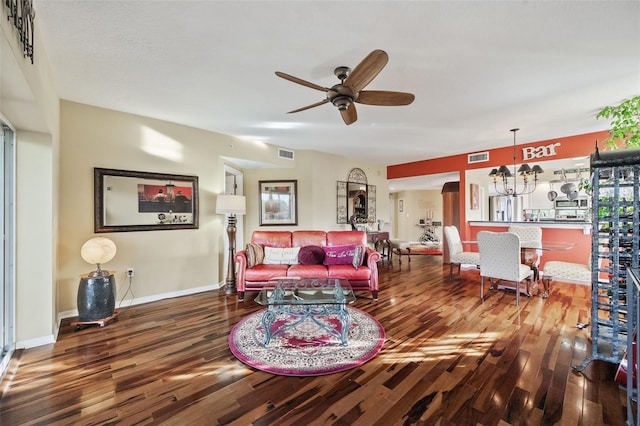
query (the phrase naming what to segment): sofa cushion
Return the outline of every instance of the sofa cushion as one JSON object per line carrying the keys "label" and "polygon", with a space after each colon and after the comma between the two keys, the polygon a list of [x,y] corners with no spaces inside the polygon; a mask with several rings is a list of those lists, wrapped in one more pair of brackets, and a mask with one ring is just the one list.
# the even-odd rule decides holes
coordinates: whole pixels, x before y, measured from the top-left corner
{"label": "sofa cushion", "polygon": [[325,254],[324,265],[351,265],[357,269],[362,263],[364,255],[364,250],[357,244],[351,244],[347,245],[344,245],[328,247],[322,247]]}
{"label": "sofa cushion", "polygon": [[296,265],[292,265],[288,268],[287,273],[287,277],[304,278],[328,278],[328,273],[327,266],[321,264],[317,265],[303,265],[300,264]]}
{"label": "sofa cushion", "polygon": [[247,267],[250,268],[256,265],[263,263],[264,257],[264,250],[261,244],[257,244],[247,243],[246,247]]}
{"label": "sofa cushion", "polygon": [[292,233],[289,231],[265,231],[260,230],[252,232],[251,243],[260,244],[266,247],[292,247],[291,241],[291,237]]}
{"label": "sofa cushion", "polygon": [[353,268],[358,269],[361,265],[362,267],[365,257],[366,249],[364,245],[357,244],[354,250],[354,254],[352,262]]}
{"label": "sofa cushion", "polygon": [[285,264],[287,265],[298,264],[298,256],[300,247],[292,247],[280,248],[264,246],[264,250],[265,254],[263,262],[265,264]]}
{"label": "sofa cushion", "polygon": [[245,269],[245,278],[247,282],[266,282],[273,279],[285,277],[287,276],[287,269],[290,267],[287,265],[275,265],[259,264],[261,265],[256,265],[252,268]]}
{"label": "sofa cushion", "polygon": [[358,244],[367,245],[367,235],[365,231],[328,231],[326,235],[327,246],[337,246],[351,244]]}
{"label": "sofa cushion", "polygon": [[322,246],[326,245],[326,231],[302,230],[292,231],[292,235],[291,239],[293,247],[303,247],[311,245]]}
{"label": "sofa cushion", "polygon": [[298,262],[303,265],[322,265],[325,257],[325,252],[321,246],[312,245],[308,245],[300,248],[298,255]]}
{"label": "sofa cushion", "polygon": [[370,279],[371,275],[371,269],[367,266],[363,266],[355,270],[352,265],[327,265],[328,273],[328,278],[339,278],[348,279],[350,282],[355,281],[365,281]]}

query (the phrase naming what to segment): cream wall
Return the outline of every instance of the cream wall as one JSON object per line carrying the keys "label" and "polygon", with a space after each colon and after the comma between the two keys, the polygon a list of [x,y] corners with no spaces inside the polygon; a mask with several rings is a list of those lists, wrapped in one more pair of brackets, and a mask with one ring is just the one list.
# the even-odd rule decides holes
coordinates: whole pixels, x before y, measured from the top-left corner
{"label": "cream wall", "polygon": [[16,135],[17,143],[16,191],[17,197],[16,222],[16,333],[18,340],[36,339],[45,342],[52,338],[52,320],[55,316],[54,303],[55,288],[53,284],[53,251],[52,240],[53,218],[52,180],[51,141],[48,135],[38,133],[18,131]]}
{"label": "cream wall", "polygon": [[65,101],[61,103],[60,200],[60,235],[58,273],[58,312],[75,311],[78,276],[94,269],[80,258],[79,251],[83,243],[93,236],[93,167],[192,175],[199,176],[199,229],[108,233],[103,234],[114,241],[118,249],[115,258],[103,267],[116,273],[118,295],[125,294],[128,283],[123,272],[130,266],[135,268],[133,291],[137,299],[154,298],[162,295],[215,288],[224,278],[224,242],[226,238],[224,217],[215,213],[215,196],[224,191],[224,161],[221,157],[273,163],[273,168],[243,169],[244,193],[247,197],[247,214],[243,218],[246,240],[258,226],[258,180],[296,179],[298,183],[298,227],[263,227],[267,229],[348,229],[349,225],[336,225],[336,180],[345,180],[351,167],[362,167],[369,177],[369,183],[377,186],[378,196],[377,209],[381,213],[388,211],[388,187],[383,166],[366,164],[345,158],[312,151],[295,151],[295,161],[277,159],[276,147],[235,139],[224,135],[115,111]]}
{"label": "cream wall", "polygon": [[[384,166],[365,163],[343,157],[312,151],[295,151],[295,160],[289,169],[246,169],[244,178],[245,186],[244,190],[247,197],[247,214],[244,218],[245,230],[245,245],[249,240],[254,229],[275,230],[314,229],[331,230],[351,229],[350,224],[336,224],[336,212],[337,206],[336,181],[346,181],[350,170],[355,167],[360,168],[366,173],[369,185],[375,185],[377,194],[376,207],[377,217],[389,221],[388,183]],[[298,226],[259,226],[258,184],[259,180],[274,180],[273,179],[298,180]]]}
{"label": "cream wall", "polygon": [[15,273],[16,298],[15,303],[15,339],[18,347],[32,346],[51,342],[56,332],[55,283],[56,232],[57,218],[55,213],[57,201],[59,101],[52,83],[50,68],[46,53],[42,49],[43,44],[38,25],[34,29],[34,65],[28,58],[24,58],[12,21],[6,18],[6,8],[2,6],[0,13],[0,115],[15,131],[15,170],[16,192],[15,217],[15,242],[16,246]]}
{"label": "cream wall", "polygon": [[[395,237],[404,241],[418,241],[423,230],[417,225],[420,219],[427,219],[427,214],[432,215],[432,220],[442,222],[443,216],[443,207],[441,191],[437,190],[412,190],[408,191],[401,191],[393,194],[397,228],[395,231]],[[436,227],[435,232],[442,242],[442,227]],[[403,212],[399,211],[400,200],[402,200]]]}
{"label": "cream wall", "polygon": [[223,190],[222,163],[219,156],[223,147],[227,146],[230,138],[222,135],[123,113],[70,102],[61,102],[60,194],[60,235],[58,273],[58,311],[70,311],[76,309],[76,295],[79,275],[95,269],[80,258],[80,248],[85,241],[94,236],[94,218],[93,168],[98,167],[153,172],[192,175],[199,176],[200,229],[108,233],[102,234],[114,241],[118,249],[115,258],[103,267],[115,272],[119,295],[124,294],[126,282],[124,272],[128,266],[136,268],[133,290],[137,298],[217,284],[218,280],[218,264],[211,261],[220,249],[222,240],[218,234],[221,227],[221,217],[215,214],[215,195]]}

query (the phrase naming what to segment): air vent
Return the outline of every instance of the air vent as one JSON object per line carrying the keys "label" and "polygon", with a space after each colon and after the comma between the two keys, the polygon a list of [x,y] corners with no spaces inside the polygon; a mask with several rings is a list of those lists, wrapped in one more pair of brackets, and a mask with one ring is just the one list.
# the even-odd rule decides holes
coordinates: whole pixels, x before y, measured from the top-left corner
{"label": "air vent", "polygon": [[468,156],[468,164],[483,162],[489,161],[489,152],[482,152],[480,153],[469,154]]}
{"label": "air vent", "polygon": [[294,151],[288,150],[282,148],[278,148],[278,157],[281,158],[290,160],[294,160]]}

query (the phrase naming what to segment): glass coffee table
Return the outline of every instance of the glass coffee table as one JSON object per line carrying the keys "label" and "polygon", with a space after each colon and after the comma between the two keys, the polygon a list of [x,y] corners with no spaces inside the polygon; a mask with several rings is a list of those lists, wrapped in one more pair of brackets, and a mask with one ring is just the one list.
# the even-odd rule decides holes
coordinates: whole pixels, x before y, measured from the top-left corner
{"label": "glass coffee table", "polygon": [[[259,304],[268,307],[262,318],[262,324],[265,334],[263,345],[267,346],[273,337],[287,330],[293,329],[308,320],[313,322],[331,335],[339,339],[343,346],[348,345],[348,332],[351,321],[351,317],[346,307],[357,300],[347,279],[278,279],[273,281],[273,285],[268,285],[261,290],[255,300]],[[293,316],[295,320],[273,330],[272,327],[277,316],[284,314]],[[330,315],[337,317],[340,323],[339,329],[322,321],[322,318]]]}

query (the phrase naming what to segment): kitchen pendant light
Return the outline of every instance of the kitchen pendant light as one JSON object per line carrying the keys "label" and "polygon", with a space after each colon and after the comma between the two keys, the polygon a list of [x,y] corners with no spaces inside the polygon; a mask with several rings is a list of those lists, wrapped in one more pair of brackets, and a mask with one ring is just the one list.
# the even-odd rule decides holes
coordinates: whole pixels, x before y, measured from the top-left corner
{"label": "kitchen pendant light", "polygon": [[[538,165],[530,166],[524,162],[516,171],[517,166],[516,147],[516,133],[520,128],[515,128],[510,130],[513,134],[513,174],[508,166],[502,165],[498,168],[491,169],[489,176],[493,178],[494,186],[497,193],[501,195],[515,196],[533,193],[537,185],[538,178],[538,174],[543,173],[543,169]],[[518,191],[517,180],[518,173],[523,179],[523,187]],[[502,187],[498,188],[498,180],[502,180]],[[533,177],[533,185],[530,185],[530,177]],[[513,179],[512,185],[510,185],[509,178]]]}

